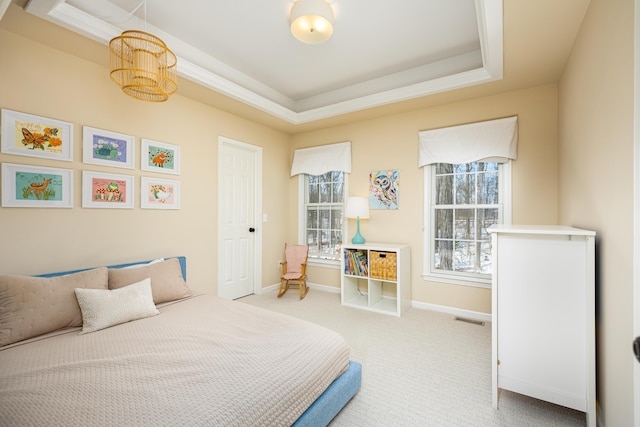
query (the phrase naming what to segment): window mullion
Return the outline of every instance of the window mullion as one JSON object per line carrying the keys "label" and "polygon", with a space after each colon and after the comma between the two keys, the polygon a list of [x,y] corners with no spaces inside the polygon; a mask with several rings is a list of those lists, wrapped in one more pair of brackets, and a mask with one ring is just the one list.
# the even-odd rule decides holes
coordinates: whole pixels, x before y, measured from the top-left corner
{"label": "window mullion", "polygon": [[[304,236],[301,240],[310,246],[309,260],[327,260],[332,262],[339,261],[339,243],[342,239],[343,230],[334,228],[343,222],[336,217],[343,215],[344,202],[336,202],[339,195],[336,191],[336,185],[340,186],[339,190],[344,191],[345,187],[344,183],[345,177],[343,172],[337,173],[330,172],[320,176],[303,175],[304,184],[302,188],[304,192],[301,208],[306,212],[300,229]],[[312,187],[314,192],[314,201],[309,201]]]}
{"label": "window mullion", "polygon": [[[476,162],[464,165],[431,165],[429,173],[430,179],[426,188],[431,192],[426,200],[430,200],[429,213],[429,226],[424,229],[429,230],[428,243],[428,270],[436,274],[448,275],[459,277],[463,280],[467,277],[486,278],[486,253],[491,247],[484,227],[501,220],[502,214],[502,165]],[[437,204],[444,201],[451,203]]]}

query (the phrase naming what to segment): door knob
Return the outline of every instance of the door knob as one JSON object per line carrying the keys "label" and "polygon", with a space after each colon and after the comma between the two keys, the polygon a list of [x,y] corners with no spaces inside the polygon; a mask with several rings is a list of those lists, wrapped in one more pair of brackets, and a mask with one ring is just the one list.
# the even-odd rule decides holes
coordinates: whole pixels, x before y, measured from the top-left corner
{"label": "door knob", "polygon": [[251,227],[249,228],[249,232],[255,232],[255,228]]}
{"label": "door knob", "polygon": [[640,362],[640,336],[639,336],[637,337],[636,337],[633,343],[633,348],[636,359]]}

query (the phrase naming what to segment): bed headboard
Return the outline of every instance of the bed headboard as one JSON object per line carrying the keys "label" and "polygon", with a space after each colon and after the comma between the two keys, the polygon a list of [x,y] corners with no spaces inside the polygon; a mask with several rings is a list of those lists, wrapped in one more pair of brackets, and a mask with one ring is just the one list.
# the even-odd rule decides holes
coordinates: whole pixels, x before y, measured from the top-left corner
{"label": "bed headboard", "polygon": [[[75,270],[65,271],[37,275],[34,277],[53,277],[71,274],[91,269],[97,267],[92,267],[88,268],[84,268]],[[181,267],[182,276],[185,281],[187,280],[186,273],[186,256],[177,256],[175,257],[168,257],[164,259],[176,258],[178,259]],[[151,262],[153,260],[148,260],[144,261],[140,261],[120,264],[105,266],[111,268],[122,268],[138,264],[143,264]]]}

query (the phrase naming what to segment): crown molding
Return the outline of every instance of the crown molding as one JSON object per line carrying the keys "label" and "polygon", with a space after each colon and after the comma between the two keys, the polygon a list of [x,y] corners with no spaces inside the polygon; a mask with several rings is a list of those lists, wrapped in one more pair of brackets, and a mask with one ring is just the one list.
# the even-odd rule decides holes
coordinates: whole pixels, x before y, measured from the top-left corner
{"label": "crown molding", "polygon": [[[361,110],[488,82],[501,79],[503,75],[503,9],[502,0],[475,0],[481,50],[482,66],[471,70],[467,69],[451,75],[429,78],[428,74],[437,75],[438,66],[422,67],[371,81],[364,82],[324,94],[296,101],[243,74],[168,34],[149,25],[149,31],[162,38],[178,57],[178,72],[179,76],[237,100],[292,124],[301,124]],[[24,9],[30,13],[106,45],[124,30],[75,7],[63,0],[31,0]],[[365,88],[382,83],[389,88],[394,80],[401,86],[366,95]],[[470,58],[461,57],[449,60],[458,62],[458,68],[464,69]],[[0,13],[5,11],[12,0],[0,0]],[[428,77],[424,82],[402,84],[416,79],[421,74]],[[99,16],[109,16],[110,11]]]}

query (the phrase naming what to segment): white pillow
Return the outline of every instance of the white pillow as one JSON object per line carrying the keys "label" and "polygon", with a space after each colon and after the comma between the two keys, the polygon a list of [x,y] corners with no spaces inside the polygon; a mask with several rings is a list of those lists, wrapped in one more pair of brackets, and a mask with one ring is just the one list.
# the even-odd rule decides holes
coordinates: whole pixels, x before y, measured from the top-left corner
{"label": "white pillow", "polygon": [[129,266],[123,267],[122,268],[124,269],[137,268],[153,264],[157,263],[162,262],[166,259],[162,258],[157,258],[159,259],[155,259],[149,262],[143,263],[134,264]]}
{"label": "white pillow", "polygon": [[151,288],[151,279],[147,278],[139,282],[114,290],[106,290],[75,288],[76,297],[81,310],[83,323],[81,334],[92,332],[130,321],[153,316],[159,313],[154,303]]}

